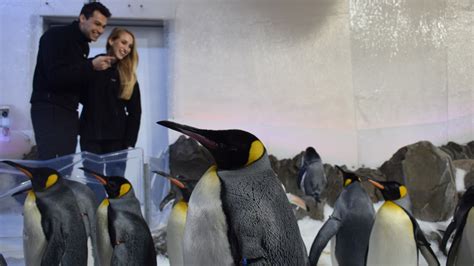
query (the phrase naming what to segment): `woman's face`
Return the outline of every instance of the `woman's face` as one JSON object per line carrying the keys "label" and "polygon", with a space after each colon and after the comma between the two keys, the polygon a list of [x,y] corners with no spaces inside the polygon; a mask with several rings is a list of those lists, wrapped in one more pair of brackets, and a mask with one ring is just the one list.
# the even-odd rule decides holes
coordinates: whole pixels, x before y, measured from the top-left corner
{"label": "woman's face", "polygon": [[131,51],[133,46],[133,37],[129,34],[125,32],[124,32],[119,35],[119,37],[114,40],[109,40],[109,44],[111,47],[111,55],[116,56],[117,60],[121,60],[127,56]]}

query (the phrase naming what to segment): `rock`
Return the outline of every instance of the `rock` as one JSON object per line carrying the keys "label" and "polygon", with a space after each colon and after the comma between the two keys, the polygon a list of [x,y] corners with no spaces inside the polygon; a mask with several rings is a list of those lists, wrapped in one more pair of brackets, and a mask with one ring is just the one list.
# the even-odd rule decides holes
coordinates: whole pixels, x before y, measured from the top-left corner
{"label": "rock", "polygon": [[202,146],[196,141],[190,138],[188,138],[183,135],[178,138],[178,139],[174,144],[170,145],[170,173],[175,176],[177,175],[181,175],[187,178],[196,180],[201,178],[201,177],[214,162],[212,155]]}
{"label": "rock", "polygon": [[328,164],[324,164],[325,172],[325,174],[327,178],[327,185],[326,189],[322,192],[321,198],[323,199],[327,199],[327,204],[334,208],[334,204],[337,198],[342,191],[343,187],[343,179],[342,175],[339,170],[332,166]]}
{"label": "rock", "polygon": [[[377,169],[364,168],[360,168],[355,171],[355,173],[364,180],[364,178],[371,178],[380,181],[384,181],[388,180],[386,178],[381,171]],[[379,201],[384,200],[382,195],[381,192],[368,182],[362,182],[362,186],[365,190],[373,202],[375,203]]]}
{"label": "rock", "polygon": [[471,155],[470,158],[470,159],[474,159],[474,140],[466,144],[467,149],[469,150]]}
{"label": "rock", "polygon": [[278,160],[274,155],[269,155],[270,162],[273,169],[284,186],[287,192],[300,196],[303,196],[302,191],[299,190],[297,186],[297,177],[299,170],[299,166],[301,162],[302,152],[292,159],[288,159]]}
{"label": "rock", "polygon": [[413,215],[417,218],[427,221],[433,222],[446,220],[452,215],[457,202],[457,196],[455,183],[454,168],[450,157],[444,152],[427,141],[421,141],[414,144],[406,146],[397,151],[390,160],[384,163],[380,169],[383,174],[387,177],[387,180],[397,181],[406,185],[409,194],[411,198]]}
{"label": "rock", "polygon": [[[469,159],[474,159],[474,150],[472,150],[469,143],[465,145],[461,145],[457,143],[453,142],[449,142],[445,145],[443,145],[439,148],[444,151],[450,156],[452,160]],[[472,144],[473,149],[474,148],[474,144]]]}
{"label": "rock", "polygon": [[466,189],[474,185],[474,171],[471,171],[469,172],[465,175],[464,180],[465,187]]}
{"label": "rock", "polygon": [[474,171],[474,159],[463,159],[459,160],[453,160],[453,165],[456,169],[457,168],[464,170],[467,173],[471,171]]}

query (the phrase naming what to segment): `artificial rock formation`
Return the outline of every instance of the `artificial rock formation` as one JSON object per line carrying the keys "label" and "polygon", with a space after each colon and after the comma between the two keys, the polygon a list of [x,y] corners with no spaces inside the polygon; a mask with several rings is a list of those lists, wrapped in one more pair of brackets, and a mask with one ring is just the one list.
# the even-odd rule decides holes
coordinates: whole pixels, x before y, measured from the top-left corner
{"label": "artificial rock formation", "polygon": [[[465,145],[461,145],[451,142],[439,148],[426,141],[421,141],[401,148],[387,161],[379,169],[361,168],[354,171],[363,178],[369,177],[383,181],[390,180],[397,181],[407,186],[412,203],[411,210],[416,218],[428,221],[445,221],[451,216],[456,205],[458,197],[455,182],[455,167],[466,170],[465,183],[466,187],[474,183],[474,157],[474,140]],[[279,159],[274,156],[270,155],[270,159],[272,167],[285,187],[286,191],[304,198],[310,209],[309,214],[299,209],[296,213],[297,217],[309,216],[320,220],[324,219],[323,210],[325,204],[333,205],[342,189],[342,175],[333,165],[324,164],[325,172],[328,181],[326,189],[321,193],[321,203],[317,203],[312,199],[303,195],[302,191],[297,188],[297,177],[301,163],[303,152],[290,159]],[[198,179],[214,161],[208,151],[195,141],[182,135],[175,143],[170,146],[170,170],[173,175],[182,175],[194,179]],[[364,181],[362,185],[374,202],[382,200],[380,192]],[[324,162],[324,155],[321,156]]]}
{"label": "artificial rock formation", "polygon": [[412,210],[415,217],[427,221],[442,221],[446,220],[452,215],[457,202],[457,195],[455,183],[455,170],[450,156],[445,152],[426,141],[421,141],[414,144],[406,146],[400,149],[393,155],[391,159],[383,164],[380,169],[387,179],[399,182],[406,185],[412,202]]}

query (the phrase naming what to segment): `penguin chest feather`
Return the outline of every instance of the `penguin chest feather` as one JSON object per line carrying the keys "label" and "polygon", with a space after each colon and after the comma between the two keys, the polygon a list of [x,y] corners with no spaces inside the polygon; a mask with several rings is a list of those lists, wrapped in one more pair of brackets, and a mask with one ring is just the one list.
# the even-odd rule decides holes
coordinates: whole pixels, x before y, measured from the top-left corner
{"label": "penguin chest feather", "polygon": [[228,228],[225,215],[223,211],[221,197],[221,183],[217,175],[215,165],[205,173],[196,186],[193,191],[190,198],[186,222],[184,238],[184,261],[185,265],[229,265],[233,263],[228,236],[227,237]]}
{"label": "penguin chest feather", "polygon": [[101,265],[110,265],[113,249],[111,244],[109,232],[108,227],[108,210],[109,202],[106,198],[100,205],[96,213],[97,242],[97,246],[100,264]]}
{"label": "penguin chest feather", "polygon": [[26,265],[40,265],[43,254],[47,245],[46,238],[41,225],[41,214],[36,204],[36,198],[34,192],[30,191],[28,194],[24,204],[24,218],[23,241],[23,245]]}
{"label": "penguin chest feather", "polygon": [[169,218],[167,228],[167,250],[171,265],[183,265],[183,240],[186,220],[186,216],[188,207],[186,202],[180,201],[174,206]]}
{"label": "penguin chest feather", "polygon": [[412,222],[404,210],[394,203],[390,201],[386,201],[377,214],[370,236],[368,256],[367,261],[367,265],[417,265],[418,261],[417,254],[417,249],[414,237]]}
{"label": "penguin chest feather", "polygon": [[456,265],[474,265],[474,208],[471,208],[467,215],[466,222],[464,226],[463,231],[458,250],[456,257]]}

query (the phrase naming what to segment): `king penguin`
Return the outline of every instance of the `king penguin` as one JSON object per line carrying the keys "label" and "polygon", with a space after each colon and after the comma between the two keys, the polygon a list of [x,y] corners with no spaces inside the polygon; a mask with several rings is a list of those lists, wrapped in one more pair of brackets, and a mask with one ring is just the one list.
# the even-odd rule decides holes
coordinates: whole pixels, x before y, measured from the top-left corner
{"label": "king penguin", "polygon": [[447,255],[447,266],[456,265],[474,265],[474,190],[474,186],[470,186],[464,193],[459,201],[454,214],[453,219],[448,226],[441,242],[440,249],[446,254],[446,247],[448,240],[455,230],[455,234],[451,246]]}
{"label": "king penguin", "polygon": [[99,258],[101,265],[133,265],[142,266],[157,265],[156,258],[156,253],[150,230],[142,215],[139,201],[135,196],[133,188],[131,184],[126,178],[119,176],[106,176],[84,168],[81,169],[97,178],[103,185],[108,196],[100,205],[97,211],[97,228],[98,236],[97,238]]}
{"label": "king penguin", "polygon": [[425,236],[414,217],[402,207],[393,201],[403,198],[407,195],[407,190],[405,186],[395,181],[377,181],[369,178],[368,181],[381,191],[385,202],[377,212],[375,220],[370,236],[369,247],[367,257],[367,265],[418,265],[419,261],[418,254],[419,249],[429,265],[440,265],[438,260]]}
{"label": "king penguin", "polygon": [[28,167],[9,161],[2,161],[5,163],[18,169],[31,179],[32,189],[28,194],[24,206],[24,243],[25,265],[87,265],[87,239],[86,230],[82,218],[82,214],[78,205],[74,194],[69,187],[65,184],[64,180],[56,170],[44,167],[34,168]]}
{"label": "king penguin", "polygon": [[[175,177],[163,172],[156,171],[154,172],[167,178],[168,178],[173,185],[168,195],[163,200],[160,205],[160,211],[171,201],[174,200],[175,202],[168,220],[167,227],[167,251],[169,260],[171,265],[184,265],[183,242],[189,199],[196,182],[181,176]],[[174,188],[177,188],[177,192]]]}
{"label": "king penguin", "polygon": [[305,195],[313,197],[317,202],[321,202],[320,197],[322,192],[325,188],[327,183],[327,179],[325,175],[324,168],[320,155],[316,151],[313,147],[307,147],[304,154],[301,167],[298,175],[298,179],[297,184],[299,189],[303,191]]}
{"label": "king penguin", "polygon": [[65,184],[70,188],[74,195],[79,208],[81,212],[82,220],[84,224],[88,238],[90,238],[90,245],[88,242],[88,245],[90,248],[88,252],[88,265],[94,263],[94,265],[98,265],[97,242],[96,238],[97,234],[96,229],[96,211],[99,205],[96,195],[88,186],[80,182],[68,179],[63,179]]}
{"label": "king penguin", "polygon": [[[338,166],[336,166],[341,172],[343,176],[343,184],[344,188],[335,202],[333,213],[320,230],[317,235],[311,247],[309,259],[311,265],[316,265],[324,248],[332,238],[332,254],[333,265],[365,265],[366,255],[369,241],[370,233],[375,217],[375,212],[372,201],[366,192],[361,186],[360,179],[356,174],[344,170]],[[334,240],[333,236],[336,236]]]}
{"label": "king penguin", "polygon": [[185,134],[196,140],[209,150],[215,161],[215,165],[209,168],[199,181],[190,197],[185,229],[184,242],[184,265],[245,265],[249,264],[270,265],[307,265],[307,254],[296,220],[285,192],[272,168],[265,148],[262,142],[251,133],[239,129],[227,130],[212,130],[200,129],[168,121],[159,121],[158,124]]}
{"label": "king penguin", "polygon": [[[95,193],[86,185],[76,181],[64,178],[62,178],[63,182],[73,193],[79,208],[88,239],[88,264],[98,264],[97,246],[96,243],[96,228],[95,213],[98,207],[97,199]],[[33,212],[37,204],[30,204],[35,202],[35,200],[32,201],[34,194],[30,192],[30,197],[28,201],[25,200],[24,209],[28,209],[33,208]],[[31,185],[13,194],[13,196],[23,193],[32,189]],[[27,223],[41,224],[32,221]],[[35,247],[30,247],[27,249],[38,249]]]}

